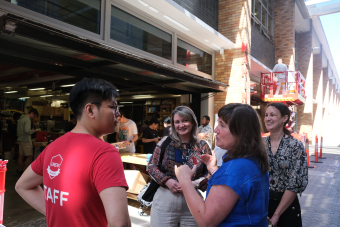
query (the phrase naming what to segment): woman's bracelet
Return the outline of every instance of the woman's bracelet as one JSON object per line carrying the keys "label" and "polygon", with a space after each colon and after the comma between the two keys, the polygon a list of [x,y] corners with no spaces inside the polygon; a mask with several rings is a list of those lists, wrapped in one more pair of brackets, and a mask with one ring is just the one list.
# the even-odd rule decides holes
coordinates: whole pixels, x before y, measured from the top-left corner
{"label": "woman's bracelet", "polygon": [[212,172],[211,173],[212,176],[218,169],[219,168],[216,169]]}

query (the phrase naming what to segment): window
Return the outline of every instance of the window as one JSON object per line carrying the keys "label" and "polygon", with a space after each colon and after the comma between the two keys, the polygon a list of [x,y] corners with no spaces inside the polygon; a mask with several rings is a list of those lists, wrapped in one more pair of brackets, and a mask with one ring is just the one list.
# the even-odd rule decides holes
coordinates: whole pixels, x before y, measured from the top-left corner
{"label": "window", "polygon": [[177,42],[177,63],[178,63],[185,66],[207,74],[212,75],[212,55],[205,52],[187,43],[180,39],[178,39]]}
{"label": "window", "polygon": [[152,25],[114,6],[111,6],[111,18],[110,37],[114,40],[150,53],[164,58],[170,60],[172,59],[171,53],[172,43],[172,35],[171,35]]}
{"label": "window", "polygon": [[273,42],[273,0],[252,0],[252,15],[251,22],[252,20],[252,25],[257,29],[266,37],[271,41]]}
{"label": "window", "polygon": [[101,4],[101,0],[74,1],[68,0],[10,0],[5,0],[22,7],[58,20],[72,25],[86,30],[95,33],[100,34]]}

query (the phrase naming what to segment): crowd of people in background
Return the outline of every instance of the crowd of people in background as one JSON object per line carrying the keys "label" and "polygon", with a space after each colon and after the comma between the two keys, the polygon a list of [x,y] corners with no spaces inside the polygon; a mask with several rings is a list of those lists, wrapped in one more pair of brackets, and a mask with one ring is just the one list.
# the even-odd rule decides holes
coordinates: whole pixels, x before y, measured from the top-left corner
{"label": "crowd of people in background", "polygon": [[[302,226],[301,213],[298,197],[305,189],[308,183],[308,171],[305,151],[302,143],[292,137],[285,126],[291,119],[290,111],[286,105],[278,103],[268,105],[264,120],[266,129],[271,133],[268,137],[262,138],[260,120],[255,110],[248,104],[231,103],[224,106],[218,111],[218,124],[214,130],[210,125],[210,116],[203,116],[200,127],[194,112],[187,106],[178,106],[172,112],[171,117],[164,117],[160,123],[157,119],[152,119],[141,127],[144,152],[152,155],[148,164],[149,175],[159,186],[154,196],[151,211],[151,226],[269,226]],[[119,109],[117,101],[118,93],[116,88],[109,82],[99,79],[89,79],[85,78],[71,89],[69,103],[74,115],[70,131],[49,145],[26,170],[16,184],[16,190],[31,206],[47,216],[47,226],[132,226],[128,213],[126,193],[127,185],[120,156],[116,148],[102,140],[104,135],[114,135],[115,141],[124,143],[125,148],[118,151],[135,153],[135,143],[138,139],[138,130],[135,122],[127,118],[124,112]],[[20,117],[17,123],[17,131],[20,150],[20,158],[27,155],[26,162],[31,155],[30,136],[33,132],[30,121],[39,114],[33,108],[28,114]],[[157,130],[161,122],[164,126],[163,135],[159,135]],[[212,150],[214,133],[218,155]],[[206,190],[206,198],[201,194]],[[44,190],[39,186],[43,184]]]}

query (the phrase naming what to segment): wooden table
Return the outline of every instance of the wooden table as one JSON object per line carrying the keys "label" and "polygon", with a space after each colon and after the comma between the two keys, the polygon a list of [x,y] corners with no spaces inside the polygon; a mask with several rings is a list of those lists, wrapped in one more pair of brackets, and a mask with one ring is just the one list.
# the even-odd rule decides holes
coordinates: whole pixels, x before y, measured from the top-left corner
{"label": "wooden table", "polygon": [[138,165],[147,166],[148,164],[146,157],[148,155],[144,154],[135,153],[123,152],[125,153],[120,153],[121,158],[123,162],[128,163],[130,163]]}

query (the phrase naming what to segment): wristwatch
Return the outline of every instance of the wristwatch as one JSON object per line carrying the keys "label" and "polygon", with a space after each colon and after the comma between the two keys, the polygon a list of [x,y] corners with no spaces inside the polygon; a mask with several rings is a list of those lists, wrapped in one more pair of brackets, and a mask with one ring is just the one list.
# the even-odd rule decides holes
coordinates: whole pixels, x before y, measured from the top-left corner
{"label": "wristwatch", "polygon": [[132,143],[132,140],[128,141],[131,143]]}

